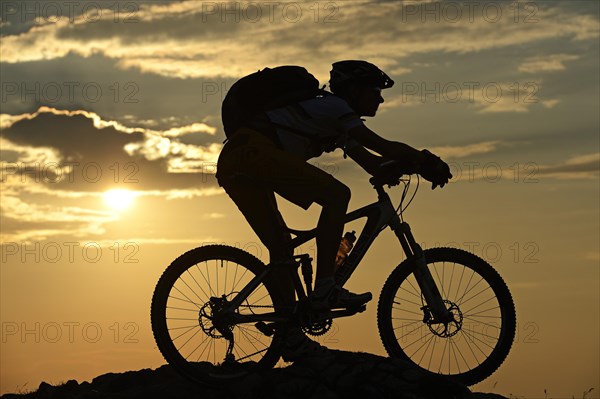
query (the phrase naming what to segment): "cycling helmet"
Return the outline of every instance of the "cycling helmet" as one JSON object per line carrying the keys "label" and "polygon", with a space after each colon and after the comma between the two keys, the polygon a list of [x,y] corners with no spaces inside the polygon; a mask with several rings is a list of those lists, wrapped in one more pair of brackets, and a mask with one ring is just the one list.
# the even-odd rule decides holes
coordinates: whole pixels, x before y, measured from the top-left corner
{"label": "cycling helmet", "polygon": [[360,60],[346,60],[334,63],[330,72],[330,78],[329,83],[331,91],[334,93],[338,92],[351,85],[356,84],[371,85],[383,89],[393,87],[394,81],[376,66],[368,62]]}

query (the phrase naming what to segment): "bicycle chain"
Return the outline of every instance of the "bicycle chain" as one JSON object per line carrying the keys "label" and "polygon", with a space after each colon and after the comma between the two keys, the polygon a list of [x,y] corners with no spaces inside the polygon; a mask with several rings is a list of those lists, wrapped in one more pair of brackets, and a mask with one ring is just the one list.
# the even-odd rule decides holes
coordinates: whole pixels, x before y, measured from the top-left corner
{"label": "bicycle chain", "polygon": [[[321,336],[327,333],[331,328],[333,323],[332,319],[328,319],[321,322],[315,323],[309,326],[305,326],[301,327],[303,332],[312,336]],[[240,307],[249,308],[275,308],[271,305],[240,305]]]}
{"label": "bicycle chain", "polygon": [[241,305],[238,307],[255,308],[274,308],[274,306],[270,305]]}

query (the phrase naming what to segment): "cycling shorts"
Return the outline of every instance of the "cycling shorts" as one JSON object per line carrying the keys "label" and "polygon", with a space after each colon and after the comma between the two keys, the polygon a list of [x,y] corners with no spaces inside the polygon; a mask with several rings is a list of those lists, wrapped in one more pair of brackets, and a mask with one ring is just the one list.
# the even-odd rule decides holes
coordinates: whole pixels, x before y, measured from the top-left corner
{"label": "cycling shorts", "polygon": [[331,195],[335,188],[344,185],[328,173],[308,163],[297,155],[291,154],[280,149],[269,138],[257,131],[247,128],[242,128],[236,132],[224,146],[218,160],[216,177],[219,183],[237,203],[241,197],[244,202],[262,199],[259,197],[244,196],[243,189],[249,186],[254,190],[262,188],[267,191],[274,192],[305,210],[309,208],[313,202],[322,203],[331,198],[324,198]]}

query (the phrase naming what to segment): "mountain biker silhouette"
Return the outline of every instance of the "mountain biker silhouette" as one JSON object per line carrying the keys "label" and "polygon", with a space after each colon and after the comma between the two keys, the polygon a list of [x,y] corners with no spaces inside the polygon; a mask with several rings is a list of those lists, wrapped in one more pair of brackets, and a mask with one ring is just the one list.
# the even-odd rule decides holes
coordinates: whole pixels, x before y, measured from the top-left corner
{"label": "mountain biker silhouette", "polygon": [[[376,115],[379,105],[384,102],[380,90],[392,87],[395,82],[376,66],[368,62],[359,60],[346,60],[333,63],[329,84],[331,92],[269,111],[247,123],[230,136],[219,157],[216,176],[220,184],[238,207],[269,252],[271,264],[289,264],[293,254],[289,246],[291,235],[277,207],[275,193],[305,210],[315,202],[322,206],[317,228],[317,272],[314,290],[309,297],[314,308],[347,308],[361,306],[372,299],[371,293],[354,294],[336,285],[334,278],[336,257],[343,231],[344,221],[351,194],[350,189],[331,175],[307,162],[311,158],[340,148],[372,176],[388,172],[383,164],[390,160],[399,161],[402,170],[397,173],[411,174],[417,173],[432,183],[432,188],[443,187],[452,176],[447,164],[427,150],[420,151],[404,143],[387,140],[366,127],[361,117]],[[306,337],[299,327],[288,330],[282,359],[289,361],[326,354],[327,349]],[[294,303],[295,297],[293,285],[287,268],[282,266],[273,275],[277,278],[279,293],[291,307]],[[271,128],[276,134],[265,134]]]}

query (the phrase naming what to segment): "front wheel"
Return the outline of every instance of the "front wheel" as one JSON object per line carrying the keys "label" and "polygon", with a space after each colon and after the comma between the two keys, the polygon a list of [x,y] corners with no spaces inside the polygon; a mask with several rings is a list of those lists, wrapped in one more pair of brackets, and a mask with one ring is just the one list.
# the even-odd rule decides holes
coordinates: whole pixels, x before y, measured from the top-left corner
{"label": "front wheel", "polygon": [[411,259],[404,260],[389,276],[382,290],[378,305],[378,328],[384,346],[390,356],[408,360],[427,372],[446,375],[466,385],[473,385],[487,378],[503,363],[509,352],[515,335],[516,321],[514,304],[507,286],[495,269],[481,258],[462,250],[453,248],[434,248],[423,251],[427,266],[441,294],[447,309],[452,315],[452,321],[445,324],[436,322],[433,318],[413,273],[415,265]]}
{"label": "front wheel", "polygon": [[247,323],[217,322],[219,315],[232,299],[257,275],[262,273],[266,266],[259,260],[248,253],[236,248],[220,245],[212,245],[194,249],[180,256],[167,268],[157,283],[151,304],[151,324],[157,346],[169,364],[181,374],[197,382],[212,384],[241,377],[256,370],[273,367],[279,358],[278,349],[282,334],[277,328],[269,334],[258,328],[256,321],[262,315],[272,314],[280,308],[280,300],[270,279],[263,280],[235,311],[237,315],[250,317]]}

